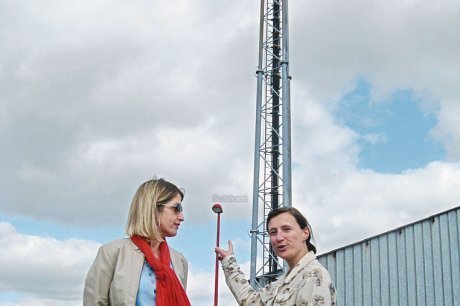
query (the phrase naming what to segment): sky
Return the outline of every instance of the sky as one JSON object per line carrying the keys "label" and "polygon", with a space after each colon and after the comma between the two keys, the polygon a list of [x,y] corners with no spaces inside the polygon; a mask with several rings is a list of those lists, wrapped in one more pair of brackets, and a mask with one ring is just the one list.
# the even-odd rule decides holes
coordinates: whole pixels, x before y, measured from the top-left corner
{"label": "sky", "polygon": [[[222,199],[221,241],[233,240],[237,259],[247,273],[249,269],[252,192],[259,1],[194,0],[146,1],[91,0],[53,1],[0,0],[0,306],[41,305],[80,305],[85,277],[101,244],[123,237],[130,200],[141,183],[154,177],[163,177],[185,189],[185,220],[177,236],[167,241],[188,258],[190,268],[187,292],[193,305],[212,305],[213,293],[216,216],[210,209],[216,198]],[[290,59],[292,126],[292,159],[293,205],[308,216],[320,254],[460,205],[460,200],[460,44],[460,0],[347,0],[289,1]],[[220,274],[220,305],[236,305]],[[241,201],[229,201],[230,196],[236,196]]]}

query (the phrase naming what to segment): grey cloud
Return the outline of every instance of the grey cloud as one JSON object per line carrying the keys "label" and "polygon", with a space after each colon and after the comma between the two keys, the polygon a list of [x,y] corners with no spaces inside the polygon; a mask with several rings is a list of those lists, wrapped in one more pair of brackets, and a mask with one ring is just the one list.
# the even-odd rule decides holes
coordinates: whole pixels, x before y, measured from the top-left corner
{"label": "grey cloud", "polygon": [[[227,25],[219,19],[211,20],[199,17],[208,12],[201,2],[193,6],[186,2],[177,2],[178,6],[138,6],[130,4],[95,3],[88,7],[75,3],[56,3],[46,6],[28,6],[21,11],[23,3],[8,4],[3,14],[9,22],[2,35],[8,48],[2,51],[7,55],[0,63],[3,68],[0,97],[6,108],[2,125],[2,153],[8,162],[2,165],[2,212],[9,214],[19,213],[49,220],[79,224],[113,223],[124,215],[135,185],[155,174],[180,178],[184,185],[206,194],[219,188],[213,176],[220,176],[224,185],[233,165],[227,163],[230,152],[237,164],[241,154],[251,150],[250,137],[240,137],[252,118],[253,102],[252,75],[240,76],[232,71],[244,66],[255,54],[239,47],[247,25],[243,22],[239,28],[226,33]],[[188,132],[199,131],[213,135],[216,140],[202,141]],[[179,144],[171,146],[161,133],[166,130],[166,137],[178,138]],[[201,172],[211,177],[197,184],[195,178]],[[193,196],[201,203],[210,196]],[[16,36],[7,35],[5,31],[18,32]],[[226,9],[220,2],[214,9]],[[110,207],[111,214],[104,213]],[[235,125],[238,120],[244,124]]]}

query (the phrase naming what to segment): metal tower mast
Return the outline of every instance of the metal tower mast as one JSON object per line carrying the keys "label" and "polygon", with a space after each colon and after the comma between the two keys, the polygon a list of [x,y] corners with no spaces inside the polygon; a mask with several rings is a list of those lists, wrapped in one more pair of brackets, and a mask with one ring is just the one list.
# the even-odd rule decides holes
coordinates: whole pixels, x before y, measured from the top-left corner
{"label": "metal tower mast", "polygon": [[[266,231],[266,216],[272,209],[284,206],[291,206],[291,183],[290,106],[289,47],[288,22],[288,0],[261,0],[260,7],[259,57],[257,72],[256,123],[254,161],[253,202],[252,213],[250,282],[254,288],[261,287],[275,280],[282,272],[282,264],[271,248],[269,242],[269,237]],[[256,261],[259,254],[262,261],[258,266]]]}

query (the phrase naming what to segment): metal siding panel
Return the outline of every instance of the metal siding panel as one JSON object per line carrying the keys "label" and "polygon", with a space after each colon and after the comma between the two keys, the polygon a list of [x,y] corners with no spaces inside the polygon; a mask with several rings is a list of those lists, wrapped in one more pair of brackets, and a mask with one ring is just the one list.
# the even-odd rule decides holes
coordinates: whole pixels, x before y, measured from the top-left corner
{"label": "metal siding panel", "polygon": [[363,302],[365,306],[370,305],[372,305],[372,290],[371,281],[372,277],[371,268],[371,250],[370,243],[371,242],[367,241],[363,243],[362,242],[363,256]]}
{"label": "metal siding panel", "polygon": [[359,306],[364,306],[363,301],[363,287],[362,264],[362,244],[358,244],[353,247],[354,267],[353,273],[354,273],[353,279],[354,285],[354,305]]}
{"label": "metal siding panel", "polygon": [[333,284],[337,289],[337,279],[336,268],[337,264],[336,260],[335,251],[334,253],[327,255],[327,269],[331,277],[331,279]]}
{"label": "metal siding panel", "polygon": [[425,290],[425,279],[424,256],[423,233],[422,223],[417,223],[413,225],[414,229],[414,233],[415,265],[416,288],[417,300],[417,305],[426,305]]}
{"label": "metal siding panel", "polygon": [[432,235],[431,228],[432,220],[427,220],[422,224],[423,242],[424,247],[423,249],[425,268],[425,289],[426,305],[435,305],[434,292],[434,283],[433,260],[433,252]]}
{"label": "metal siding panel", "polygon": [[388,239],[389,271],[389,275],[390,305],[399,305],[399,300],[398,279],[398,273],[397,269],[398,263],[397,242],[396,237],[397,233],[394,231],[388,234]]}
{"label": "metal siding panel", "polygon": [[442,266],[444,301],[444,306],[454,306],[453,301],[452,279],[451,268],[452,268],[450,255],[449,234],[449,228],[447,215],[440,215],[441,250],[442,262]]}
{"label": "metal siding panel", "polygon": [[453,305],[460,305],[460,266],[459,247],[458,238],[459,234],[458,229],[458,221],[456,212],[453,211],[448,214],[449,226],[449,233],[451,256],[451,261],[452,265],[451,266],[452,277],[453,299]]}
{"label": "metal siding panel", "polygon": [[354,268],[353,259],[353,251],[352,247],[348,247],[344,250],[345,262],[345,287],[346,292],[345,296],[346,300],[345,301],[345,305],[354,305],[354,293],[353,272]]}
{"label": "metal siding panel", "polygon": [[444,297],[442,279],[443,275],[442,274],[442,267],[441,244],[440,221],[439,217],[435,217],[432,222],[431,227],[432,235],[433,257],[433,269],[434,279],[433,277],[434,284],[435,306],[444,306]]}
{"label": "metal siding panel", "polygon": [[318,261],[328,270],[328,267],[327,256],[321,256],[317,257]]}
{"label": "metal siding panel", "polygon": [[458,208],[456,212],[457,226],[457,242],[460,247],[460,208],[459,209]]}
{"label": "metal siding panel", "polygon": [[397,242],[398,250],[397,248],[398,256],[398,265],[397,269],[398,273],[399,291],[399,306],[407,306],[408,302],[408,295],[407,268],[406,244],[406,238],[404,230],[400,229],[397,234]]}
{"label": "metal siding panel", "polygon": [[455,306],[460,305],[460,208],[447,213],[438,215],[372,238],[359,244],[350,245],[318,259],[328,269],[332,280],[337,289],[337,306],[385,306],[390,305],[407,306],[418,305]]}
{"label": "metal siding panel", "polygon": [[389,292],[389,276],[388,253],[388,235],[384,235],[379,237],[379,255],[380,265],[381,299],[381,305],[390,305]]}
{"label": "metal siding panel", "polygon": [[338,306],[345,305],[347,292],[346,293],[345,278],[345,266],[344,250],[340,250],[336,252],[336,261],[337,263],[336,268],[337,280],[336,284],[337,288],[337,304]]}
{"label": "metal siding panel", "polygon": [[379,247],[379,241],[378,237],[372,239],[370,244],[371,250],[371,275],[372,287],[371,285],[372,293],[372,305],[377,306],[381,305],[381,296],[380,273],[380,261],[379,254],[380,256]]}
{"label": "metal siding panel", "polygon": [[408,293],[407,291],[408,299],[408,306],[418,306],[417,301],[416,283],[415,268],[415,259],[414,236],[414,231],[413,226],[410,226],[405,229],[406,241],[407,271],[407,275]]}

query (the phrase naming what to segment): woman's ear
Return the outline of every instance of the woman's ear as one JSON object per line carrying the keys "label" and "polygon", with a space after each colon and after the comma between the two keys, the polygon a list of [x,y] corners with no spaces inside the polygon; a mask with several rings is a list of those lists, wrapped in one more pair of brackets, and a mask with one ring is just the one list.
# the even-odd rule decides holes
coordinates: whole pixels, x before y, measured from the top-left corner
{"label": "woman's ear", "polygon": [[304,240],[307,241],[310,236],[310,229],[309,231],[308,227],[304,229],[303,230]]}

